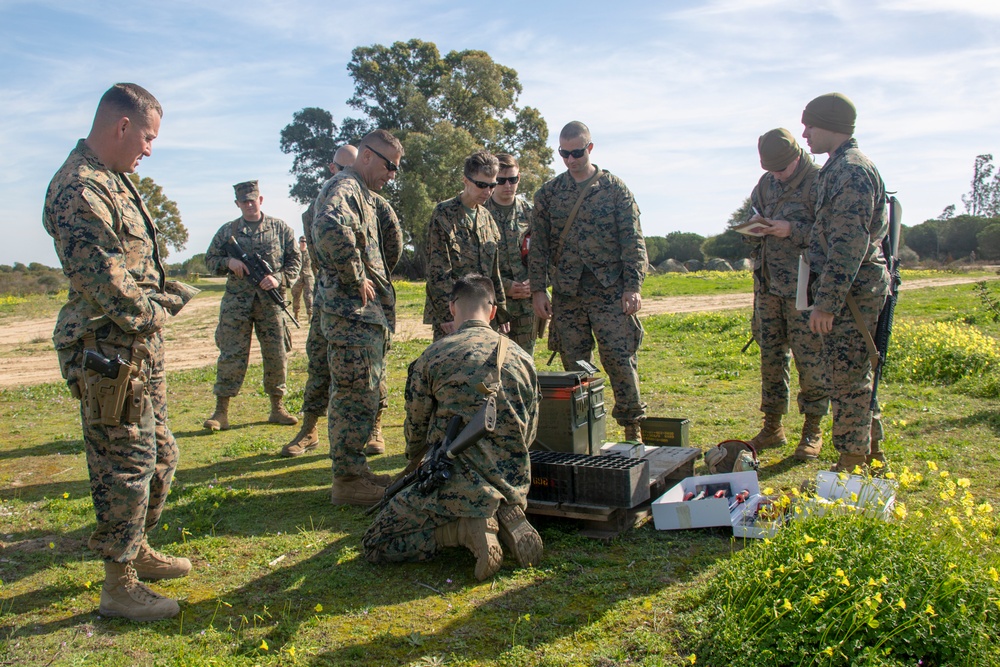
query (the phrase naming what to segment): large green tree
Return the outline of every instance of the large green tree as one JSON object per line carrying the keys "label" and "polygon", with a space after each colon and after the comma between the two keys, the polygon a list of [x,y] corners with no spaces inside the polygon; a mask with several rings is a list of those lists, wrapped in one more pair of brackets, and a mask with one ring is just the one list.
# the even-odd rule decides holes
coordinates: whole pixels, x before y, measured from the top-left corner
{"label": "large green tree", "polygon": [[488,53],[478,50],[452,51],[443,57],[434,43],[415,39],[388,45],[357,46],[347,67],[355,83],[354,93],[346,103],[363,115],[359,118],[344,118],[338,131],[329,113],[317,108],[304,109],[293,116],[293,122],[282,131],[282,151],[296,155],[291,173],[297,178],[291,195],[304,204],[317,194],[328,159],[323,151],[345,143],[354,143],[374,128],[390,129],[402,142],[405,152],[399,177],[384,190],[400,217],[408,241],[415,249],[415,256],[408,258],[412,273],[422,276],[427,223],[436,203],[460,193],[463,160],[479,148],[516,155],[521,166],[521,192],[529,197],[551,174],[552,149],[547,146],[548,126],[537,109],[517,105],[522,88],[515,70],[495,62]]}
{"label": "large green tree", "polygon": [[1000,215],[1000,172],[995,173],[995,168],[992,162],[993,154],[983,154],[977,156],[974,163],[974,171],[968,195],[961,196],[968,215],[982,217],[990,217]]}
{"label": "large green tree", "polygon": [[150,213],[158,231],[158,247],[161,258],[165,259],[169,254],[169,248],[183,252],[189,237],[186,227],[182,224],[180,212],[175,202],[166,197],[161,187],[148,177],[141,177],[135,173],[131,173],[128,177],[135,185],[142,199]]}

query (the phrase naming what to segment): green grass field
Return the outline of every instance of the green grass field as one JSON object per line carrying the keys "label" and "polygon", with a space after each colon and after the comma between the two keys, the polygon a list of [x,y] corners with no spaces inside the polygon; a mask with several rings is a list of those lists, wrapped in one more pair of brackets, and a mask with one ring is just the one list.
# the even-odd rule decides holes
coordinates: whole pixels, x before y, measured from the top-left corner
{"label": "green grass field", "polygon": [[[155,589],[182,600],[178,619],[143,625],[97,617],[102,567],[85,545],[94,523],[76,403],[60,383],[0,390],[0,665],[375,665],[588,666],[693,664],[690,628],[677,613],[743,549],[760,549],[718,529],[658,533],[649,522],[607,543],[582,538],[573,522],[540,523],[546,554],[537,569],[516,570],[510,557],[496,578],[478,584],[472,576],[473,556],[464,550],[447,550],[431,562],[375,567],[360,558],[360,540],[368,522],[361,509],[329,505],[330,463],[325,452],[290,460],[276,455],[297,429],[267,424],[260,366],[251,367],[242,395],[233,401],[230,431],[208,435],[200,426],[213,404],[214,368],[169,373],[170,422],[183,455],[163,521],[151,540],[156,548],[192,559],[195,569],[187,579],[153,585]],[[888,435],[884,446],[894,466],[926,470],[928,461],[969,480],[976,495],[1000,507],[1000,429],[995,358],[1000,330],[968,284],[903,292],[896,319],[911,325],[953,324],[980,333],[987,343],[961,358],[986,359],[974,376],[932,380],[892,371],[880,392]],[[757,348],[739,353],[749,334],[749,310],[705,314],[649,316],[639,362],[643,393],[651,416],[690,417],[692,444],[704,448],[731,437],[750,438],[760,426]],[[393,472],[403,468],[402,391],[406,366],[426,345],[425,340],[394,344],[389,360],[390,397],[386,455],[372,460],[376,472]],[[802,465],[789,458],[794,446],[762,454],[761,486],[794,488],[835,461],[826,418],[824,456],[817,462]],[[643,289],[646,297],[749,290],[748,278],[654,276]],[[48,297],[29,297],[25,302],[0,306],[0,318],[53,315],[61,303]],[[290,367],[290,409],[300,408],[305,373],[304,354]],[[398,288],[401,312],[420,313],[424,291],[408,283]],[[930,485],[899,492],[902,502],[934,501]],[[802,419],[793,413],[785,424],[796,435]],[[915,343],[903,340],[896,352],[902,360]],[[997,560],[997,536],[982,557]],[[535,358],[540,370],[549,356],[542,345]],[[621,437],[621,428],[609,422],[608,439]]]}

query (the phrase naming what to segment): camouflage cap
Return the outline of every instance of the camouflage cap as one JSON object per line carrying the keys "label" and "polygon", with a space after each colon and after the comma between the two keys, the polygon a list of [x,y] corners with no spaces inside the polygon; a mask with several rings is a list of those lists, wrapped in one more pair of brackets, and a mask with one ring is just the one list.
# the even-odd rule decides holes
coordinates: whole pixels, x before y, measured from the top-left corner
{"label": "camouflage cap", "polygon": [[782,171],[800,155],[801,149],[791,132],[784,128],[776,128],[759,137],[758,145],[761,167],[768,171]]}
{"label": "camouflage cap", "polygon": [[258,181],[254,180],[236,184],[233,186],[235,193],[236,201],[248,201],[257,199],[260,195],[258,185]]}
{"label": "camouflage cap", "polygon": [[838,133],[853,135],[855,129],[856,109],[852,101],[841,93],[829,93],[815,98],[807,104],[803,112],[801,121],[804,125],[816,127]]}

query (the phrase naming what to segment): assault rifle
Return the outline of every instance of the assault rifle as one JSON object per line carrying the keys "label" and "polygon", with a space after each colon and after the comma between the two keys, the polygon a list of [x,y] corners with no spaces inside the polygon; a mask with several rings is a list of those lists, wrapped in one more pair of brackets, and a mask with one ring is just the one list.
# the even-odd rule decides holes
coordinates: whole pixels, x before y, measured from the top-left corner
{"label": "assault rifle", "polygon": [[[248,269],[247,279],[255,285],[259,285],[264,278],[275,273],[268,262],[255,253],[251,255],[242,249],[234,236],[230,236],[227,246],[227,250],[230,256],[242,262]],[[294,324],[297,328],[301,328],[299,323],[288,309],[288,302],[284,301],[277,288],[264,290]]]}
{"label": "assault rifle", "polygon": [[880,413],[877,395],[878,386],[880,381],[893,326],[895,308],[898,296],[898,289],[901,283],[900,272],[900,262],[898,253],[901,225],[902,208],[896,197],[890,195],[888,199],[889,211],[889,229],[882,241],[882,250],[886,260],[890,277],[889,292],[883,308],[880,313],[873,338],[879,357],[879,363],[873,370],[873,385],[870,409],[876,414]]}
{"label": "assault rifle", "polygon": [[476,443],[486,434],[494,431],[496,423],[496,409],[495,398],[491,395],[486,398],[482,406],[462,430],[462,417],[456,414],[449,423],[444,439],[438,444],[429,448],[417,468],[398,479],[386,489],[380,502],[367,510],[365,514],[372,514],[384,508],[394,496],[404,489],[412,485],[422,493],[427,494],[444,484],[451,477],[453,463],[456,457]]}

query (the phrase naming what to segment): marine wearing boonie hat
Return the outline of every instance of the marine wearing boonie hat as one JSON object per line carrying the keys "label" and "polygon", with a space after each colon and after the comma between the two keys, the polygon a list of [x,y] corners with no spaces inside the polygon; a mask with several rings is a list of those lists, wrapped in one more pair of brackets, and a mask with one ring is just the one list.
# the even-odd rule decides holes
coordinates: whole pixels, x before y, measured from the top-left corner
{"label": "marine wearing boonie hat", "polygon": [[235,193],[236,201],[249,201],[257,199],[260,195],[257,179],[236,184],[233,186]]}
{"label": "marine wearing boonie hat", "polygon": [[829,93],[815,98],[807,104],[803,112],[801,122],[805,125],[819,128],[842,134],[853,135],[857,113],[855,105],[848,97],[840,93]]}
{"label": "marine wearing boonie hat", "polygon": [[798,157],[802,155],[803,151],[790,131],[784,128],[776,128],[759,137],[758,146],[761,166],[764,170],[775,172],[782,171]]}

